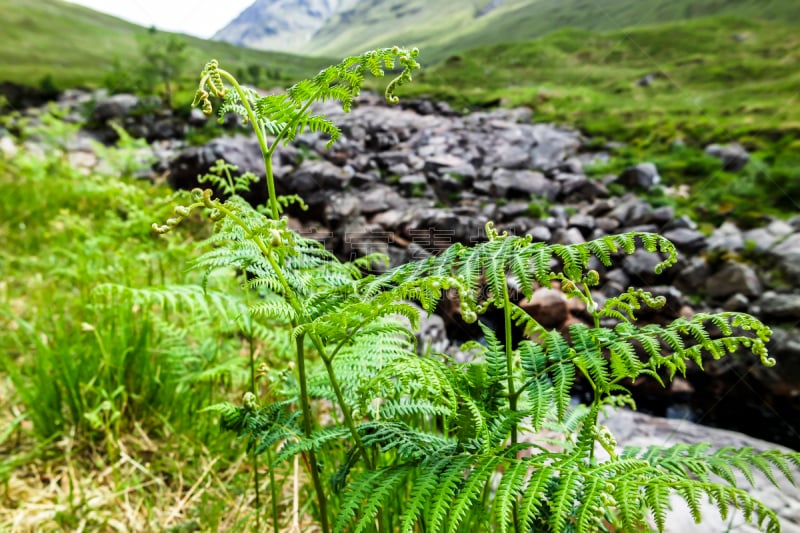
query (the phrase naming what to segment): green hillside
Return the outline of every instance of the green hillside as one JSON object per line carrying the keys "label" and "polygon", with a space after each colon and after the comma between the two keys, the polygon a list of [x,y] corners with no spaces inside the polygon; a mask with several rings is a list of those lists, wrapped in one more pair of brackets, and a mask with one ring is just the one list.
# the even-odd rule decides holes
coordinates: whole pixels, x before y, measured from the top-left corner
{"label": "green hillside", "polygon": [[309,54],[339,55],[394,43],[420,47],[423,51],[422,57],[429,63],[439,61],[454,51],[467,49],[482,45],[529,40],[559,28],[570,27],[600,31],[606,31],[664,22],[691,19],[719,14],[733,15],[750,19],[779,20],[785,23],[800,22],[800,2],[793,0],[640,0],[634,3],[627,0],[471,0],[460,2],[445,0],[362,0],[357,7],[343,11],[327,23],[303,51]]}
{"label": "green hillside", "polygon": [[[448,100],[458,106],[468,107],[503,104],[532,106],[537,121],[554,121],[576,127],[593,136],[600,147],[605,139],[629,143],[616,160],[617,165],[654,158],[665,176],[674,183],[704,182],[701,195],[692,198],[697,207],[713,205],[722,215],[735,208],[739,215],[755,206],[740,201],[747,197],[766,211],[772,208],[796,210],[793,198],[800,197],[800,109],[800,36],[791,25],[727,17],[709,17],[687,22],[676,22],[607,33],[564,29],[529,42],[483,47],[457,54],[420,74],[409,90]],[[739,141],[758,156],[743,175],[716,174],[715,162],[699,151],[709,142]],[[649,74],[652,82],[646,87],[636,83]]]}
{"label": "green hillside", "polygon": [[[59,87],[79,85],[96,85],[106,76],[116,57],[124,64],[136,62],[138,47],[137,36],[146,34],[146,29],[114,17],[59,0],[0,0],[0,23],[3,29],[0,33],[0,80],[35,86],[48,74]],[[325,59],[312,59],[280,53],[271,53],[240,48],[224,43],[185,36],[191,60],[186,65],[186,75],[195,76],[210,58],[217,58],[230,69],[243,68],[251,64],[278,70],[288,79],[303,77],[315,72],[330,62]]]}

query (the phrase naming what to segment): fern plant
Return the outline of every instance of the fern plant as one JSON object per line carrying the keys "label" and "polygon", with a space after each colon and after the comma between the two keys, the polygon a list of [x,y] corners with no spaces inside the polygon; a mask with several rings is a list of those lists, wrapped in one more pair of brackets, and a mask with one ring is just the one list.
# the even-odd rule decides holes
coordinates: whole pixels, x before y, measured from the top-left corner
{"label": "fern plant", "polygon": [[[214,222],[214,231],[195,266],[210,273],[222,268],[239,273],[242,289],[253,296],[248,315],[254,334],[286,327],[294,360],[284,381],[269,384],[270,396],[261,398],[253,385],[239,404],[216,404],[223,428],[236,433],[255,457],[267,454],[270,471],[283,462],[300,455],[313,485],[315,517],[323,531],[473,531],[477,530],[577,532],[642,530],[651,523],[663,530],[672,494],[683,498],[699,522],[701,497],[710,498],[724,517],[734,507],[765,531],[780,531],[776,513],[736,484],[735,470],[751,480],[754,469],[774,480],[774,470],[790,478],[800,454],[711,448],[704,444],[617,450],[615,438],[598,420],[606,406],[634,405],[626,383],[643,375],[661,381],[686,371],[687,363],[747,350],[771,366],[765,346],[771,330],[750,315],[738,313],[701,314],[663,326],[636,324],[635,312],[644,306],[659,307],[664,300],[634,288],[598,306],[590,289],[599,283],[599,273],[589,267],[592,257],[609,266],[614,256],[642,249],[662,256],[657,272],[676,263],[676,250],[667,239],[651,233],[627,233],[573,245],[552,245],[499,233],[487,223],[485,242],[470,246],[455,244],[438,255],[377,274],[368,273],[379,255],[343,263],[319,243],[293,232],[281,214],[286,205],[302,199],[276,197],[271,158],[276,147],[305,131],[325,132],[333,143],[340,135],[335,124],[313,112],[313,103],[337,99],[347,111],[357,97],[367,72],[379,76],[399,66],[399,74],[386,87],[387,100],[397,102],[395,91],[417,70],[416,51],[392,47],[351,57],[278,95],[262,96],[242,86],[213,60],[204,69],[195,102],[210,114],[213,97],[223,98],[219,113],[235,112],[251,124],[264,154],[268,203],[262,208],[250,206],[239,194],[252,185],[249,178],[232,179],[231,168],[220,164],[209,178],[228,199],[215,198],[211,190],[194,189],[191,204],[175,207],[174,216],[154,230],[164,234],[199,208]],[[486,342],[463,346],[475,356],[464,364],[438,352],[417,356],[414,335],[420,311],[433,312],[446,291],[457,294],[463,321],[478,324]],[[567,297],[582,299],[594,320],[592,325],[575,324],[563,332],[545,328],[511,301],[509,283],[529,297],[537,287],[559,283]],[[590,404],[573,406],[570,391],[580,377],[593,392]],[[530,437],[553,427],[563,436],[554,443]],[[502,325],[493,330],[482,317],[490,310],[502,314]],[[273,493],[272,519],[275,531],[283,527]],[[525,340],[514,342],[516,330]]]}

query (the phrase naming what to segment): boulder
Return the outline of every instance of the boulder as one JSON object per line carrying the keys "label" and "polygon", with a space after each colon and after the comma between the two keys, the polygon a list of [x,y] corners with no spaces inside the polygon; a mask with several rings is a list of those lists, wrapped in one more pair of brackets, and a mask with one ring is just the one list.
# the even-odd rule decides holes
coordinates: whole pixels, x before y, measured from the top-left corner
{"label": "boulder", "polygon": [[737,293],[750,297],[758,296],[762,290],[762,284],[756,272],[750,266],[740,263],[730,262],[706,280],[705,286],[706,294],[712,298],[719,299],[725,299]]}
{"label": "boulder", "polygon": [[498,169],[492,174],[491,183],[491,189],[493,195],[500,198],[521,197],[528,199],[532,196],[541,197],[553,201],[559,192],[559,185],[555,182],[547,178],[540,172],[525,170],[516,170]]}
{"label": "boulder", "polygon": [[704,150],[707,155],[718,159],[722,162],[724,170],[731,172],[738,172],[744,168],[748,162],[750,157],[749,154],[743,146],[737,143],[732,143],[728,144],[712,144],[707,146]]}
{"label": "boulder", "polygon": [[519,302],[519,306],[542,325],[546,328],[558,328],[567,320],[568,314],[568,306],[566,296],[559,290],[543,287],[535,290],[530,299],[524,298]]}
{"label": "boulder", "polygon": [[619,183],[627,187],[637,188],[646,190],[650,190],[661,182],[661,178],[658,172],[656,165],[650,162],[645,162],[629,167],[622,172],[618,178]]}

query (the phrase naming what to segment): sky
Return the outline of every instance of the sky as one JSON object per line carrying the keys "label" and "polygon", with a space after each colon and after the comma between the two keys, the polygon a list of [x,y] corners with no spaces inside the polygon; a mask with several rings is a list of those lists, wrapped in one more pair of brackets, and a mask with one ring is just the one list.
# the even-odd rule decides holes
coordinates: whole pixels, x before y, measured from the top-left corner
{"label": "sky", "polygon": [[146,27],[154,26],[161,30],[185,33],[204,38],[209,38],[251,4],[255,0],[85,0],[66,0],[72,3],[78,4],[119,17]]}

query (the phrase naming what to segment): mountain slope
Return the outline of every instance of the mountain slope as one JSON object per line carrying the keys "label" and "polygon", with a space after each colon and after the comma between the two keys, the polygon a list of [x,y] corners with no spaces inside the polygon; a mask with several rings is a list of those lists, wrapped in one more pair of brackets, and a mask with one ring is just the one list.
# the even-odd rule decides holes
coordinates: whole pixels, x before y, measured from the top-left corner
{"label": "mountain slope", "polygon": [[[37,86],[46,75],[60,87],[99,84],[110,70],[116,57],[124,65],[137,63],[139,47],[137,38],[146,35],[147,29],[111,16],[59,0],[0,0],[0,24],[3,29],[0,33],[0,81],[10,81],[22,85]],[[294,79],[314,73],[328,64],[329,60],[305,58],[287,54],[242,49],[229,44],[186,36],[182,36],[188,43],[189,59],[186,63],[184,76],[196,76],[208,60],[216,58],[228,69],[244,68],[253,64],[279,71],[286,77]]]}
{"label": "mountain slope", "polygon": [[291,52],[305,47],[314,35],[333,15],[336,11],[352,4],[354,0],[257,0],[231,22],[215,34],[214,39],[242,46],[259,49]]}
{"label": "mountain slope", "polygon": [[[323,23],[316,19],[314,25],[320,25],[307,42],[296,41],[297,51],[309,55],[342,56],[372,48],[397,44],[421,47],[423,60],[429,63],[445,59],[450,53],[481,45],[528,40],[559,28],[572,27],[600,31],[606,31],[662,22],[691,19],[716,14],[736,15],[747,18],[774,19],[788,23],[800,21],[800,3],[796,0],[640,0],[634,3],[627,0],[464,0],[457,2],[449,0],[269,0],[258,0],[255,4],[281,5],[284,9],[271,11],[270,20],[257,17],[254,10],[251,17],[240,17],[238,25],[241,32],[245,27],[254,32],[260,27],[289,27],[296,13],[304,11],[309,4],[324,3],[333,8]],[[260,46],[256,41],[237,41],[252,46]],[[305,28],[303,38],[307,40],[309,28]]]}

